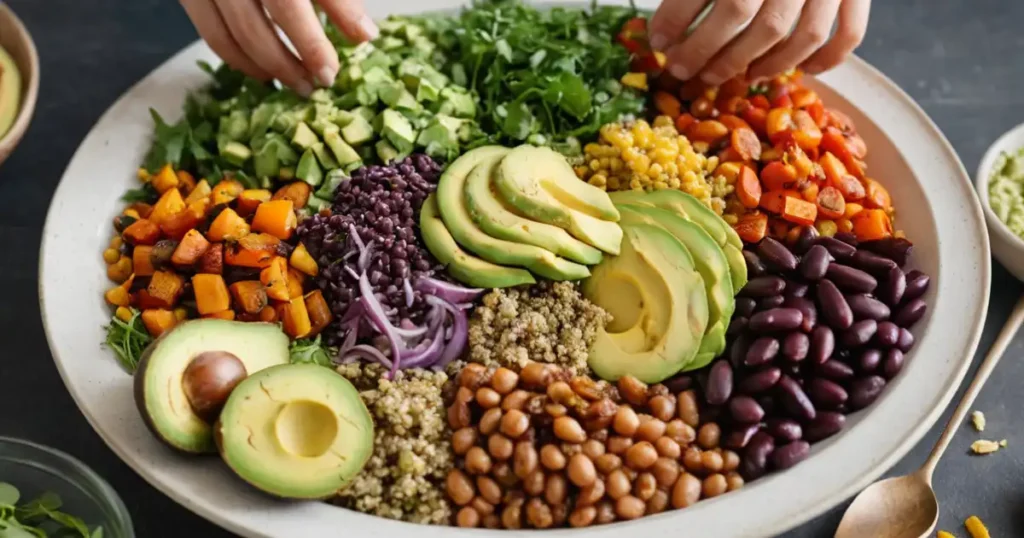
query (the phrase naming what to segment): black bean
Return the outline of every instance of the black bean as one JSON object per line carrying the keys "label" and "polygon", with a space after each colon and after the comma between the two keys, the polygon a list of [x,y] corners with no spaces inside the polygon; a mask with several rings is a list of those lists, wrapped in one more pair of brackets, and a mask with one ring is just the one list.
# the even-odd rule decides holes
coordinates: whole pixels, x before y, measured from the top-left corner
{"label": "black bean", "polygon": [[743,250],[743,256],[747,265],[748,277],[755,278],[764,275],[767,270],[764,264],[758,256],[757,254],[749,250]]}
{"label": "black bean", "polygon": [[771,463],[774,469],[778,470],[782,470],[790,468],[802,461],[809,455],[810,449],[809,443],[805,441],[794,441],[779,447],[774,450],[771,455]]}
{"label": "black bean", "polygon": [[917,270],[913,270],[906,274],[907,282],[903,300],[907,301],[921,297],[928,289],[930,282],[929,276]]}
{"label": "black bean", "polygon": [[808,422],[803,425],[803,438],[812,443],[820,441],[833,435],[841,430],[845,424],[846,417],[841,412],[823,411],[818,413],[816,418]]}
{"label": "black bean", "polygon": [[833,237],[838,240],[848,244],[854,247],[857,247],[859,243],[854,233],[846,232],[836,232]]}
{"label": "black bean", "polygon": [[803,226],[792,249],[795,254],[803,255],[812,247],[819,236],[817,229],[813,226]]}
{"label": "black bean", "polygon": [[853,322],[853,315],[849,306],[844,297],[837,287],[829,279],[822,279],[817,286],[817,297],[821,312],[826,322],[833,328],[842,330],[850,327]]}
{"label": "black bean", "polygon": [[768,458],[775,448],[774,439],[768,433],[761,431],[757,431],[749,440],[744,450],[740,470],[742,476],[747,480],[754,480],[764,475],[766,471],[768,462]]}
{"label": "black bean", "polygon": [[759,244],[757,248],[757,255],[768,264],[782,270],[791,271],[797,269],[797,258],[781,243],[770,237],[765,237]]}
{"label": "black bean", "polygon": [[786,298],[794,297],[801,298],[806,296],[810,289],[809,285],[803,282],[787,281],[786,290],[784,294]]}
{"label": "black bean", "polygon": [[782,403],[788,412],[800,419],[807,420],[813,419],[816,415],[815,407],[799,383],[792,378],[784,375],[780,379],[777,386],[780,390],[780,395]]}
{"label": "black bean", "polygon": [[756,366],[770,362],[778,353],[780,349],[780,344],[777,339],[770,337],[760,337],[753,341],[746,353],[744,360],[744,364],[751,366]]}
{"label": "black bean", "polygon": [[854,371],[850,366],[838,360],[831,359],[817,365],[814,369],[815,374],[828,379],[839,381],[848,379],[854,376]]}
{"label": "black bean", "polygon": [[775,367],[768,367],[745,375],[737,384],[736,389],[740,392],[750,394],[755,394],[763,392],[771,388],[777,383],[781,376],[781,371]]}
{"label": "black bean", "polygon": [[748,325],[749,320],[745,317],[741,316],[734,316],[731,321],[726,334],[731,337],[739,334],[746,330]]}
{"label": "black bean", "polygon": [[784,302],[786,298],[782,295],[776,295],[774,296],[766,297],[759,300],[756,309],[758,311],[764,311],[780,307]]}
{"label": "black bean", "polygon": [[[722,442],[725,447],[736,450],[740,450],[747,446],[751,439],[759,432],[760,424],[749,424],[747,425],[742,425],[728,432]],[[704,419],[703,412],[701,418]]]}
{"label": "black bean", "polygon": [[805,332],[810,332],[817,326],[817,311],[813,301],[804,297],[795,297],[789,296],[783,304],[784,307],[798,309],[802,314],[802,320],[800,325],[800,329]]}
{"label": "black bean", "polygon": [[781,294],[784,291],[786,283],[783,278],[776,276],[761,276],[749,280],[739,293],[742,296],[758,298],[768,297]]}
{"label": "black bean", "polygon": [[765,429],[769,434],[780,441],[786,442],[798,440],[802,437],[802,429],[799,423],[795,420],[784,418],[771,418],[766,422]]}
{"label": "black bean", "polygon": [[844,265],[835,263],[830,264],[826,272],[827,277],[839,287],[849,292],[862,293],[871,293],[877,286],[877,280],[869,274],[859,269]]}
{"label": "black bean", "polygon": [[754,299],[747,297],[737,297],[735,300],[735,308],[734,315],[739,316],[748,317],[754,313],[756,306],[756,302]]}
{"label": "black bean", "polygon": [[882,367],[882,374],[887,380],[891,380],[893,378],[902,370],[905,360],[905,355],[898,349],[890,349],[883,360]]}
{"label": "black bean", "polygon": [[844,261],[851,259],[854,254],[857,250],[856,248],[846,243],[831,237],[820,237],[816,243],[826,248],[836,260]]}
{"label": "black bean", "polygon": [[785,357],[792,361],[798,362],[803,360],[807,357],[810,345],[810,340],[806,333],[800,332],[792,332],[784,338],[781,346],[782,352]]}
{"label": "black bean", "polygon": [[903,328],[910,328],[920,320],[925,314],[927,307],[926,303],[921,298],[916,298],[907,302],[897,310],[893,317],[893,322]]}
{"label": "black bean", "polygon": [[708,377],[707,384],[705,388],[705,397],[708,403],[712,405],[720,405],[725,403],[729,398],[732,392],[733,384],[733,373],[732,368],[729,362],[724,360],[718,360],[711,366]]}
{"label": "black bean", "polygon": [[872,274],[880,276],[886,276],[889,271],[898,267],[893,260],[883,257],[869,251],[861,249],[856,252],[850,261],[853,266]]}
{"label": "black bean", "polygon": [[849,328],[840,334],[839,343],[843,346],[849,348],[854,348],[862,346],[871,341],[877,330],[878,323],[871,319],[867,319],[856,322]]}
{"label": "black bean", "polygon": [[913,246],[910,241],[903,238],[896,238],[890,237],[861,243],[860,247],[895,261],[899,267],[903,267],[911,255]]}
{"label": "black bean", "polygon": [[833,331],[828,326],[819,326],[814,329],[811,335],[808,354],[812,363],[817,364],[822,364],[830,358],[835,348],[835,340]]}
{"label": "black bean", "polygon": [[864,374],[874,373],[879,366],[882,360],[882,352],[876,349],[867,349],[861,353],[857,360],[857,365],[858,371]]}
{"label": "black bean", "polygon": [[748,326],[750,330],[759,333],[764,333],[793,330],[799,328],[802,322],[803,316],[800,310],[789,308],[773,308],[773,309],[762,311],[755,314],[750,318]]}
{"label": "black bean", "polygon": [[677,394],[689,389],[693,386],[693,379],[690,375],[682,374],[678,374],[662,382],[668,389],[671,394]]}
{"label": "black bean", "polygon": [[875,337],[875,341],[884,348],[888,348],[896,346],[898,342],[900,333],[900,328],[894,323],[887,321],[879,322]]}
{"label": "black bean", "polygon": [[740,423],[759,423],[765,414],[763,410],[757,402],[749,396],[742,395],[738,395],[731,398],[729,402],[729,411],[734,420]]}
{"label": "black bean", "polygon": [[824,277],[832,258],[827,249],[820,245],[814,245],[803,257],[800,263],[800,275],[811,281],[816,281]]}
{"label": "black bean", "polygon": [[729,350],[729,360],[732,365],[737,368],[745,362],[746,355],[754,339],[754,337],[748,333],[742,333],[731,343]]}
{"label": "black bean", "polygon": [[915,341],[914,337],[910,331],[905,328],[900,328],[898,340],[896,346],[899,350],[906,354],[913,346]]}
{"label": "black bean", "polygon": [[884,378],[876,375],[869,376],[855,379],[850,385],[849,390],[849,404],[851,408],[855,410],[863,408],[874,402],[881,393],[885,386],[886,382]]}
{"label": "black bean", "polygon": [[850,294],[845,297],[855,319],[870,319],[880,321],[888,319],[891,313],[890,308],[884,303],[866,294]]}
{"label": "black bean", "polygon": [[805,390],[813,403],[818,407],[833,408],[846,402],[848,398],[846,390],[840,385],[832,381],[822,378],[813,378],[805,383]]}

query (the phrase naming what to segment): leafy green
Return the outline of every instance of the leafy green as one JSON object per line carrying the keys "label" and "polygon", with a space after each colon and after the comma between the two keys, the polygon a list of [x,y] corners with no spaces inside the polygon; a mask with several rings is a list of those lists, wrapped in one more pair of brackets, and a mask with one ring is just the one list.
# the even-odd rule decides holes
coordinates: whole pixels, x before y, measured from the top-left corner
{"label": "leafy green", "polygon": [[82,519],[59,510],[64,503],[56,493],[46,492],[39,497],[20,505],[17,504],[21,497],[19,490],[11,484],[0,481],[0,538],[103,538],[103,529],[100,525],[90,530]]}
{"label": "leafy green", "polygon": [[130,189],[123,194],[121,200],[127,203],[141,202],[151,204],[155,203],[159,199],[159,194],[153,186],[147,182],[142,187],[135,189]]}
{"label": "leafy green", "polygon": [[115,315],[111,319],[110,324],[106,326],[107,337],[106,335],[105,345],[114,351],[122,365],[129,372],[134,374],[143,352],[152,340],[141,319],[141,312],[133,308],[131,311],[132,315],[126,323]]}
{"label": "leafy green", "polygon": [[310,363],[328,367],[332,365],[331,357],[332,353],[330,348],[325,345],[321,342],[321,336],[317,335],[315,339],[301,339],[293,341],[290,348],[291,358],[291,363]]}

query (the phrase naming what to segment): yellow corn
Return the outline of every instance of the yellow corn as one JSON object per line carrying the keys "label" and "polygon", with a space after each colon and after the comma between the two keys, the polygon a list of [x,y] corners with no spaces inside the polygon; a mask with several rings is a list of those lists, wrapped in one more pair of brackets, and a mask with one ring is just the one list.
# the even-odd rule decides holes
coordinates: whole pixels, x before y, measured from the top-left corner
{"label": "yellow corn", "polygon": [[940,530],[937,534],[936,538],[956,538],[954,535],[948,532]]}
{"label": "yellow corn", "polygon": [[846,203],[844,217],[848,219],[852,218],[854,216],[863,210],[863,206],[861,204],[853,203]]}
{"label": "yellow corn", "polygon": [[978,517],[971,515],[965,522],[965,526],[972,538],[990,538],[990,535],[987,529]]}
{"label": "yellow corn", "polygon": [[123,306],[119,306],[115,311],[115,314],[117,318],[126,323],[131,320],[133,314],[129,308]]}
{"label": "yellow corn", "polygon": [[137,171],[137,178],[142,182],[148,182],[151,178],[150,173],[144,168],[140,167]]}
{"label": "yellow corn", "polygon": [[107,248],[103,253],[103,259],[108,265],[117,262],[120,258],[120,253],[117,249],[111,248]]}
{"label": "yellow corn", "polygon": [[175,318],[179,321],[184,321],[187,317],[188,311],[184,308],[177,308],[173,311]]}
{"label": "yellow corn", "polygon": [[831,220],[820,220],[814,224],[820,235],[828,237],[832,237],[836,234],[838,230],[835,222]]}
{"label": "yellow corn", "polygon": [[137,219],[141,218],[138,212],[134,209],[128,208],[123,211],[123,215]]}
{"label": "yellow corn", "polygon": [[853,228],[852,221],[847,218],[841,218],[836,221],[837,229],[839,232],[843,232],[847,233],[852,232]]}

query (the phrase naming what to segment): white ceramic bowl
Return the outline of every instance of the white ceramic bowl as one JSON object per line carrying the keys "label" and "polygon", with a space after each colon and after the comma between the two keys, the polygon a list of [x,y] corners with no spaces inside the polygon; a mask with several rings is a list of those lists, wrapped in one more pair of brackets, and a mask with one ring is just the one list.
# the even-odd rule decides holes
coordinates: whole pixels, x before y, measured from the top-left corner
{"label": "white ceramic bowl", "polygon": [[989,231],[992,254],[1018,279],[1024,281],[1024,239],[1012,232],[1006,224],[998,218],[989,205],[989,193],[988,186],[999,156],[1003,153],[1011,154],[1024,147],[1024,124],[1020,124],[1002,135],[991,145],[982,158],[975,177],[975,182]]}
{"label": "white ceramic bowl", "polygon": [[[736,492],[688,508],[630,522],[586,529],[587,538],[617,537],[627,534],[662,536],[693,528],[698,535],[719,538],[776,535],[812,518],[865,487],[904,455],[938,418],[964,376],[977,345],[988,304],[990,273],[989,244],[981,209],[969,179],[952,148],[926,115],[894,83],[855,57],[812,84],[827,103],[851,115],[868,145],[870,173],[890,190],[898,210],[898,224],[916,244],[912,265],[932,275],[928,313],[914,329],[917,342],[904,370],[870,408],[850,416],[844,432],[815,446],[810,458],[794,468],[768,476]],[[216,458],[188,458],[172,453],[145,430],[132,401],[131,381],[109,351],[102,349],[102,326],[110,314],[101,297],[108,284],[100,254],[111,235],[111,218],[120,211],[122,190],[135,184],[134,171],[148,148],[153,126],[147,108],[154,107],[169,120],[178,119],[186,93],[208,80],[194,62],[215,59],[206,45],[196,44],[179,53],[135,86],[107,111],[80,146],[57,189],[47,217],[40,263],[40,291],[44,324],[57,367],[83,414],[112,450],[145,479],[185,507],[238,534],[250,537],[305,538],[346,534],[362,537],[508,537],[507,532],[414,525],[370,516],[319,503],[282,503],[263,497],[233,477]],[[457,5],[451,0],[369,3],[374,16],[448,9]],[[584,536],[583,531],[553,530],[544,536]],[[652,8],[657,0],[644,0],[639,7]]]}

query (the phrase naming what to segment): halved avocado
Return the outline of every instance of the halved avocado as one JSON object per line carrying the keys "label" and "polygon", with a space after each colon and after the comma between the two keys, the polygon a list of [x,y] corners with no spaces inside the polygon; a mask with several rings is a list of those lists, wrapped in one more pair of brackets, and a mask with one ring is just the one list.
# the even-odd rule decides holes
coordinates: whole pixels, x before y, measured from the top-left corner
{"label": "halved avocado", "polygon": [[[186,373],[195,363],[209,358],[228,357],[228,375],[216,371],[216,361],[213,368],[199,373],[206,376],[192,384],[206,390],[226,395],[239,379],[275,365],[288,364],[290,357],[288,336],[274,323],[240,322],[215,319],[198,319],[181,323],[165,333],[148,346],[134,375],[134,390],[137,407],[147,427],[160,439],[173,448],[189,453],[208,453],[216,451],[211,425],[214,417],[205,414],[186,386]],[[239,372],[233,359],[237,359],[244,368]]]}
{"label": "halved avocado", "polygon": [[22,82],[21,74],[15,60],[0,46],[0,137],[4,136],[11,127],[17,117],[21,104]]}
{"label": "halved avocado", "polygon": [[320,499],[332,496],[361,470],[373,452],[374,428],[372,418],[357,390],[349,381],[331,369],[307,362],[275,366],[253,374],[239,384],[228,399],[215,427],[216,443],[223,459],[238,476],[258,489],[278,497],[300,499]]}

